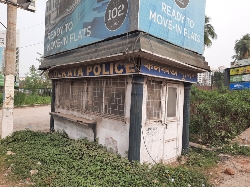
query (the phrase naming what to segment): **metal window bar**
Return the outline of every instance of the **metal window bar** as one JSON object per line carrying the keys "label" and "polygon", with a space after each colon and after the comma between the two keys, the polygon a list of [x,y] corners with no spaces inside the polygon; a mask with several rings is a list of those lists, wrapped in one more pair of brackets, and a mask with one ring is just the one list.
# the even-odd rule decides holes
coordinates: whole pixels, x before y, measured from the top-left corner
{"label": "metal window bar", "polygon": [[117,77],[113,78],[97,78],[75,79],[62,79],[56,81],[56,96],[55,107],[70,110],[78,111],[82,113],[96,113],[100,115],[107,116],[115,116],[124,117],[125,96],[126,90],[126,77]]}
{"label": "metal window bar", "polygon": [[55,106],[59,108],[65,109],[69,109],[70,107],[68,103],[69,103],[70,89],[70,80],[66,79],[62,80],[57,80],[56,83],[56,95]]}
{"label": "metal window bar", "polygon": [[73,80],[71,81],[70,98],[70,109],[77,111],[82,111],[83,109],[83,105],[82,101],[83,103],[84,87],[84,83],[83,79],[78,79],[80,80],[75,79],[77,80]]}
{"label": "metal window bar", "polygon": [[147,85],[147,119],[152,120],[157,120],[161,119],[161,101],[162,85],[162,81],[150,80],[148,80]]}
{"label": "metal window bar", "polygon": [[102,110],[103,102],[103,79],[95,78],[91,79],[88,79],[87,82],[87,92],[88,98],[87,103],[87,111],[92,112],[103,113],[103,108]]}
{"label": "metal window bar", "polygon": [[114,115],[120,116],[124,116],[124,107],[125,95],[126,83],[126,79],[121,77],[122,78],[107,78],[105,81],[104,108],[104,113]]}

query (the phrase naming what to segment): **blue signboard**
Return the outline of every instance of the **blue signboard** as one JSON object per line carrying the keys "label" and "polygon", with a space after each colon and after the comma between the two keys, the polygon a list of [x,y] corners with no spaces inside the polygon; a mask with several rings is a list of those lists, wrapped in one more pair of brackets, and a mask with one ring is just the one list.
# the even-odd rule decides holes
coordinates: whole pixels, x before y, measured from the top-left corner
{"label": "blue signboard", "polygon": [[45,23],[45,33],[44,52],[44,56],[47,56],[69,50],[92,43],[103,40],[110,37],[119,35],[128,32],[130,28],[130,21],[128,16],[130,13],[129,6],[130,0],[75,0],[73,4],[71,0],[62,0],[60,1],[48,0],[46,4]]}
{"label": "blue signboard", "polygon": [[108,76],[136,74],[142,74],[152,76],[187,82],[197,83],[197,73],[191,73],[187,71],[178,68],[167,66],[166,65],[162,66],[145,62],[142,63],[140,68],[135,68],[135,64],[124,61],[117,61],[115,62],[110,62],[99,64],[94,64],[78,66],[74,67],[57,69],[49,71],[49,77],[53,79],[54,78],[59,78],[89,77]]}
{"label": "blue signboard", "polygon": [[73,4],[71,0],[61,0],[59,1],[49,0],[46,2],[45,23],[44,57],[70,50],[93,43],[117,36],[136,30],[143,31],[157,37],[176,45],[203,55],[205,7],[206,0],[133,0],[134,6],[138,6],[139,9],[132,7],[131,0],[75,0]]}
{"label": "blue signboard", "polygon": [[243,82],[241,83],[231,83],[230,86],[230,90],[237,90],[250,89],[250,82]]}
{"label": "blue signboard", "polygon": [[49,77],[52,78],[74,77],[84,77],[105,76],[124,75],[133,74],[137,73],[137,72],[134,65],[135,64],[127,63],[124,61],[120,61],[116,62],[109,62],[107,63],[87,65],[62,69],[51,70],[49,73]]}
{"label": "blue signboard", "polygon": [[141,68],[140,73],[143,74],[154,76],[171,79],[174,80],[182,81],[186,82],[197,83],[197,73],[193,73],[187,72],[187,71],[172,67],[169,67],[165,65],[163,66],[147,63],[143,63],[141,66]]}
{"label": "blue signboard", "polygon": [[170,42],[181,47],[194,51],[200,54],[203,54],[204,36],[205,9],[206,0],[140,0],[139,19],[139,29],[152,35]]}

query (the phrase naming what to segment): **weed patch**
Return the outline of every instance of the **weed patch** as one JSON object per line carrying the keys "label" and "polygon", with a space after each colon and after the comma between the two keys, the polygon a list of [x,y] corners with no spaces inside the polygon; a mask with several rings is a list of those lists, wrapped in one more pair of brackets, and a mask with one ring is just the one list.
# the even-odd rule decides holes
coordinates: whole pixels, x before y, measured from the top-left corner
{"label": "weed patch", "polygon": [[[197,172],[186,167],[180,167],[172,168],[159,164],[152,166],[145,164],[141,164],[137,162],[130,162],[125,158],[123,158],[119,155],[109,152],[104,146],[100,145],[96,142],[89,142],[85,139],[79,140],[70,140],[65,133],[46,133],[27,131],[14,132],[13,135],[2,140],[0,146],[2,150],[1,157],[7,158],[6,167],[12,166],[12,173],[20,179],[30,178],[34,182],[34,186],[40,187],[45,186],[69,186],[73,187],[86,186],[99,186],[103,187],[108,186],[146,186],[161,187],[166,186],[170,187],[177,186],[210,186],[205,176]],[[38,170],[37,174],[30,176],[30,170]],[[10,151],[16,154],[7,156],[5,152]]]}
{"label": "weed patch", "polygon": [[224,89],[216,91],[203,91],[193,87],[191,91],[191,105],[190,114],[191,112],[190,126],[191,140],[197,142],[198,138],[204,144],[208,144],[216,146],[220,145],[227,144],[235,137],[249,127],[250,117],[250,96],[249,98],[250,90],[236,91],[229,91]]}

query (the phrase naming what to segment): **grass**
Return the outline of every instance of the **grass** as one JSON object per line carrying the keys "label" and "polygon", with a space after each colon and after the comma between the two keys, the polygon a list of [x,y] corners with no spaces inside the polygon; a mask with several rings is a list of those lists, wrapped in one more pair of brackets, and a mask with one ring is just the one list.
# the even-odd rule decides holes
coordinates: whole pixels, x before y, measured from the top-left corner
{"label": "grass", "polygon": [[[158,187],[167,186],[171,187],[188,186],[213,186],[208,183],[206,175],[206,171],[216,166],[220,159],[218,156],[221,152],[232,155],[239,155],[250,156],[250,147],[235,145],[227,145],[213,151],[204,150],[199,148],[190,148],[190,152],[188,156],[183,156],[185,162],[176,167],[171,167],[161,164],[157,164],[153,166],[145,164],[140,164],[136,162],[131,163],[125,158],[123,158],[119,155],[107,151],[106,147],[100,145],[96,142],[89,142],[85,139],[79,140],[70,140],[65,133],[47,133],[27,131],[14,132],[13,135],[2,140],[0,146],[0,167],[11,168],[12,174],[9,176],[12,181],[28,180],[34,183],[34,186],[38,187],[49,186],[53,187],[62,186],[87,186],[123,186],[149,186]],[[30,170],[39,170],[36,175],[30,175]],[[7,150],[16,154],[6,156]]]}
{"label": "grass", "polygon": [[[190,157],[190,161],[186,165],[173,168],[161,164],[157,164],[153,166],[145,164],[140,164],[136,162],[131,163],[125,158],[123,158],[119,155],[110,152],[104,147],[96,142],[89,142],[85,139],[81,140],[70,140],[65,133],[46,133],[27,131],[19,131],[1,141],[0,148],[0,159],[6,159],[5,165],[6,169],[12,165],[12,174],[19,180],[23,180],[30,178],[34,185],[38,187],[49,186],[53,187],[62,186],[84,186],[88,187],[91,186],[122,186],[130,186],[161,187],[166,186],[170,187],[179,186],[211,186],[204,175],[190,167],[195,165],[195,157]],[[30,175],[30,170],[39,170],[36,175]],[[7,156],[6,154],[7,151],[11,151],[17,154]],[[202,159],[199,160],[202,164]]]}
{"label": "grass", "polygon": [[186,166],[191,168],[195,170],[196,171],[202,172],[207,169],[209,169],[216,166],[216,164],[219,160],[218,154],[216,152],[212,151],[205,150],[198,148],[190,148],[190,153],[189,153],[187,162],[185,164]]}
{"label": "grass", "polygon": [[[27,94],[20,92],[15,92],[14,99],[14,106],[30,105],[41,104],[50,104],[51,102],[51,97],[49,96],[43,96],[36,94]],[[0,106],[2,106],[3,102],[3,100],[1,99],[0,102]],[[1,98],[3,98],[3,94],[0,94],[0,98]]]}

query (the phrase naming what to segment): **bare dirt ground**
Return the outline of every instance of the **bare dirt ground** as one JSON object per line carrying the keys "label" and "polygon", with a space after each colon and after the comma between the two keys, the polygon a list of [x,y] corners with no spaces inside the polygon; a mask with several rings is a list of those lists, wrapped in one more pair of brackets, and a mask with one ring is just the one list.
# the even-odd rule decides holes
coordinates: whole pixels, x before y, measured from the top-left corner
{"label": "bare dirt ground", "polygon": [[[208,171],[208,174],[212,176],[210,182],[216,186],[221,187],[250,187],[250,157],[236,156],[230,156],[225,155],[224,158],[222,155],[222,161],[218,163],[217,167],[212,169],[213,170]],[[233,142],[240,144],[238,145],[246,146],[250,146],[250,128],[249,128],[236,138]],[[229,172],[225,172],[228,168]]]}
{"label": "bare dirt ground", "polygon": [[[28,129],[35,131],[49,131],[50,125],[50,116],[49,114],[50,110],[50,106],[39,106],[35,107],[29,107],[15,108],[14,111],[14,131],[18,131]],[[1,123],[2,119],[2,110],[0,110],[0,124],[3,124]],[[2,133],[1,130],[3,128],[0,128],[0,134]]]}
{"label": "bare dirt ground", "polygon": [[250,187],[250,157],[236,156],[234,157],[229,157],[224,159],[220,162],[218,163],[217,167],[207,171],[208,175],[210,175],[210,183],[213,184],[218,187]]}

